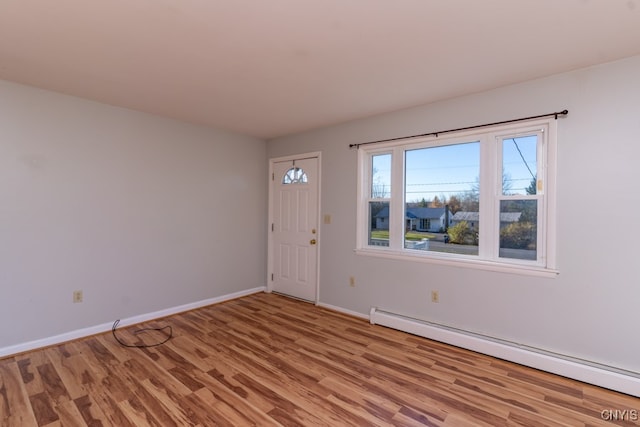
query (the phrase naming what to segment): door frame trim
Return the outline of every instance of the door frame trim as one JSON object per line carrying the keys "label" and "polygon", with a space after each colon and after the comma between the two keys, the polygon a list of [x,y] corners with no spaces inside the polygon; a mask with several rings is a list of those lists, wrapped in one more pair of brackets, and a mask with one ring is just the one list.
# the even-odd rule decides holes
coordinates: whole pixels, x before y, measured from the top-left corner
{"label": "door frame trim", "polygon": [[318,239],[316,255],[316,284],[314,304],[318,305],[320,298],[320,256],[322,241],[321,200],[322,167],[320,151],[278,157],[269,159],[268,182],[268,221],[266,225],[268,234],[267,265],[266,291],[270,293],[273,291],[273,284],[272,275],[274,270],[273,237],[271,226],[273,218],[274,179],[272,179],[274,171],[274,164],[280,162],[289,161],[312,158],[317,158],[318,165],[317,194],[317,221]]}

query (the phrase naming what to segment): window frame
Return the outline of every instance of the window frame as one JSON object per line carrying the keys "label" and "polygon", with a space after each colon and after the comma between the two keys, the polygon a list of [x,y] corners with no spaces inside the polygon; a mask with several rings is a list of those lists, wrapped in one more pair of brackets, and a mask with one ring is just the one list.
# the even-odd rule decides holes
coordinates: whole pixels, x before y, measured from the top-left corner
{"label": "window frame", "polygon": [[[555,277],[558,273],[556,261],[556,198],[557,154],[557,120],[553,117],[490,126],[440,135],[408,138],[358,147],[358,171],[356,253],[360,255],[415,261],[528,275]],[[452,145],[480,141],[480,202],[479,217],[490,219],[481,225],[478,255],[451,254],[433,251],[421,251],[404,248],[405,184],[405,150]],[[537,242],[536,249],[537,259],[533,261],[500,257],[500,200],[517,199],[537,200]],[[502,164],[503,147],[502,141],[507,138],[534,134],[538,134],[536,167],[537,195],[503,195],[502,182],[503,177]],[[373,201],[384,201],[389,203],[389,246],[369,246],[369,204]],[[373,155],[391,154],[391,186],[390,197],[383,199],[373,199],[371,193]]]}

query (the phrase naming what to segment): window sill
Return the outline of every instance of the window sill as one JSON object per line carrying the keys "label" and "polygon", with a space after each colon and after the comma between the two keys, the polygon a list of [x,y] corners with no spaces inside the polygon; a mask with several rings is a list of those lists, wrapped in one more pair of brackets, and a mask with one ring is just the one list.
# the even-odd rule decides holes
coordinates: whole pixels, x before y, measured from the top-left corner
{"label": "window sill", "polygon": [[519,264],[502,263],[475,259],[455,259],[450,257],[440,256],[436,253],[427,255],[419,254],[414,254],[410,252],[373,249],[365,248],[353,250],[358,255],[369,256],[397,260],[434,264],[462,268],[468,268],[489,271],[539,277],[554,278],[559,274],[559,270],[536,266],[530,266]]}

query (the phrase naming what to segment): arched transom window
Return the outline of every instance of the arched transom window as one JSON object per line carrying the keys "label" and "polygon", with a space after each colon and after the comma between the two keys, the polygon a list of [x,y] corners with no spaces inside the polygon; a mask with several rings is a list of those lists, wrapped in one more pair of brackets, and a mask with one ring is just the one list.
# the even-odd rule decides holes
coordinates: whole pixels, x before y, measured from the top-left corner
{"label": "arched transom window", "polygon": [[284,175],[282,181],[283,184],[290,184],[307,183],[307,176],[306,172],[302,169],[298,167],[291,167]]}

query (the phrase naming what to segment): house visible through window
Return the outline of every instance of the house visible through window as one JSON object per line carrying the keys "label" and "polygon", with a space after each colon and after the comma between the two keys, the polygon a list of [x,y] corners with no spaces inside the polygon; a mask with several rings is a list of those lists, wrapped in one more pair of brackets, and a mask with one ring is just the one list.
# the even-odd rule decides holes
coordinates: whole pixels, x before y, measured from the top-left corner
{"label": "house visible through window", "polygon": [[360,197],[358,208],[359,235],[357,246],[359,253],[479,266],[483,268],[503,268],[547,272],[555,270],[555,228],[553,211],[555,207],[555,119],[549,118],[485,128],[438,137],[415,138],[359,147]]}

